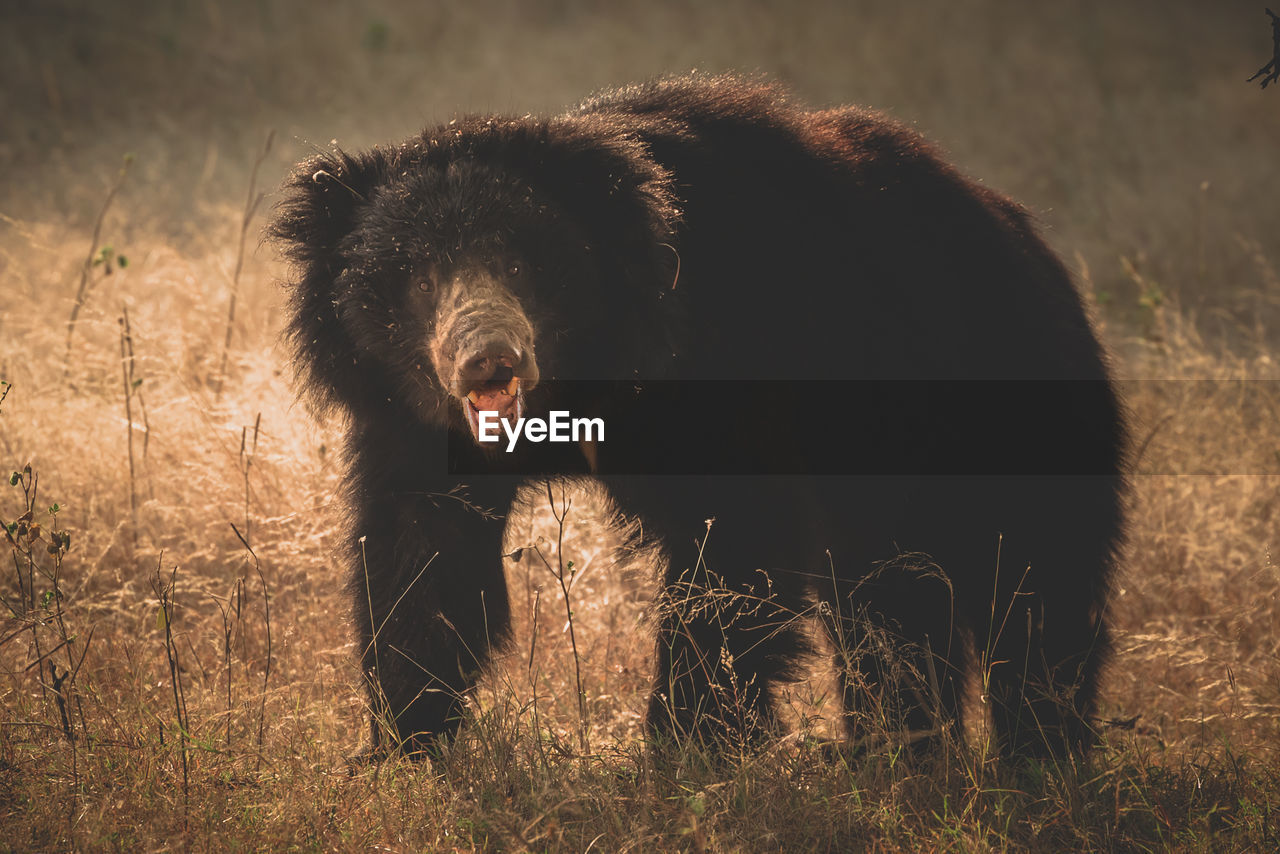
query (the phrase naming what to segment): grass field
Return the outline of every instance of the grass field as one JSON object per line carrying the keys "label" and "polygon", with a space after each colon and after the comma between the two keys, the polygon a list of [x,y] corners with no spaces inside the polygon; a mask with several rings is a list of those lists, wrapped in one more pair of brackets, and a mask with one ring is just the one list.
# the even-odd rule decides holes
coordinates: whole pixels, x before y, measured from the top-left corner
{"label": "grass field", "polygon": [[[675,3],[490,2],[452,5],[313,2],[76,3],[17,0],[0,8],[0,418],[0,520],[15,526],[0,548],[0,850],[987,850],[1274,850],[1280,847],[1280,240],[1276,174],[1280,92],[1243,82],[1271,55],[1262,3],[928,4],[723,3],[687,10]],[[652,652],[646,628],[652,569],[639,559],[613,564],[613,535],[589,495],[576,496],[562,540],[549,506],[512,526],[510,546],[539,545],[510,574],[517,644],[476,692],[461,739],[436,763],[393,761],[349,773],[344,760],[368,735],[337,551],[345,536],[337,422],[317,421],[295,399],[279,336],[284,266],[260,233],[287,167],[333,137],[351,149],[403,136],[457,111],[553,111],[604,85],[691,67],[770,72],[815,104],[862,101],[917,124],[966,171],[1028,203],[1086,291],[1122,379],[1140,447],[1130,539],[1112,615],[1118,650],[1103,689],[1103,749],[1080,766],[1001,767],[984,754],[981,738],[931,762],[912,762],[887,740],[863,754],[835,756],[822,744],[839,701],[821,668],[787,694],[792,735],[725,769],[692,754],[658,764],[645,757],[640,732]],[[568,640],[565,597],[553,569],[572,559],[575,654]],[[585,720],[576,701],[576,669],[587,693]]]}

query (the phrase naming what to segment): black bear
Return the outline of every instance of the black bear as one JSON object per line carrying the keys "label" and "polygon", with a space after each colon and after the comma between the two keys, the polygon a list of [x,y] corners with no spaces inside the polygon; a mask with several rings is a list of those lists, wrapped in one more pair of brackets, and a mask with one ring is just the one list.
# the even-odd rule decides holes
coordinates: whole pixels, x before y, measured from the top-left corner
{"label": "black bear", "polygon": [[391,722],[406,750],[425,750],[456,727],[463,697],[510,630],[502,551],[505,515],[529,477],[595,476],[658,547],[665,566],[657,633],[657,667],[647,723],[653,738],[695,738],[712,745],[771,732],[776,691],[811,645],[804,617],[814,617],[833,641],[850,737],[864,732],[868,712],[887,711],[924,745],[960,731],[977,681],[1002,753],[1056,757],[1087,749],[1108,639],[1106,607],[1123,526],[1126,431],[1105,358],[1069,276],[1017,204],[961,176],[913,131],[861,108],[805,109],[772,82],[695,74],[608,91],[555,118],[463,116],[393,147],[315,155],[290,179],[271,231],[297,266],[288,330],[306,393],[349,416],[347,481],[354,516],[349,583],[374,713]]}

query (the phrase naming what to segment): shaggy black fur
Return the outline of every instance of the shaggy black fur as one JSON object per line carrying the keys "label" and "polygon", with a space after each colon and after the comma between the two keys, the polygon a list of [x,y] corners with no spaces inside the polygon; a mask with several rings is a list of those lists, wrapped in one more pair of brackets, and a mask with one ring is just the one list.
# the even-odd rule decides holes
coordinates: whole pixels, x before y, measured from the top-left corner
{"label": "shaggy black fur", "polygon": [[[967,689],[979,675],[1002,751],[1053,756],[1085,748],[1108,642],[1105,610],[1122,530],[1125,430],[1100,348],[1068,275],[1017,204],[962,177],[913,131],[859,108],[808,111],[773,85],[738,78],[691,76],[609,91],[556,118],[463,117],[397,146],[352,155],[337,151],[307,160],[290,181],[273,230],[298,266],[289,330],[305,388],[319,404],[349,413],[350,499],[355,513],[350,587],[373,702],[413,749],[454,730],[462,697],[510,630],[501,551],[505,517],[526,472],[595,473],[666,554],[650,731],[721,742],[769,731],[776,689],[808,647],[800,615],[817,613],[835,645],[851,737],[882,711],[914,732],[961,726]],[[592,447],[527,443],[511,455],[475,444],[464,411],[469,391],[492,395],[514,376],[529,416],[556,408],[605,417],[607,440]]]}

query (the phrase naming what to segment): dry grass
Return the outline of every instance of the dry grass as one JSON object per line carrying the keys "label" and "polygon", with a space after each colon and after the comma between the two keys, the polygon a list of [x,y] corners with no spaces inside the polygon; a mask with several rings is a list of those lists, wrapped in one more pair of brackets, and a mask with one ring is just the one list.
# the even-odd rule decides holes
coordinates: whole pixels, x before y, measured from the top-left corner
{"label": "dry grass", "polygon": [[[687,11],[665,3],[622,5],[606,16],[574,3],[491,3],[477,13],[384,3],[371,12],[333,4],[180,4],[167,14],[138,18],[132,1],[68,18],[46,4],[17,4],[0,30],[3,129],[0,146],[0,378],[13,385],[0,407],[0,465],[32,473],[0,491],[0,519],[41,523],[0,546],[0,591],[9,607],[0,629],[0,849],[633,850],[1082,849],[1275,849],[1280,790],[1280,578],[1275,531],[1280,528],[1280,288],[1279,201],[1268,183],[1280,113],[1244,81],[1269,51],[1261,9],[1242,3],[1211,14],[1193,3],[1086,4],[1013,13],[997,2],[941,7],[926,20],[864,3],[775,14],[755,3]],[[246,248],[225,377],[221,361],[250,170],[269,125],[280,131],[259,180],[268,190],[312,138],[362,146],[454,109],[551,109],[605,83],[691,66],[772,70],[817,102],[859,100],[890,108],[944,141],[964,167],[1045,210],[1053,241],[1080,269],[1127,387],[1142,444],[1128,560],[1114,607],[1119,649],[1104,690],[1107,745],[1087,767],[1012,770],[967,749],[918,765],[886,746],[855,758],[830,756],[820,744],[838,699],[821,677],[790,690],[791,737],[725,770],[694,754],[655,764],[642,754],[639,722],[649,681],[648,567],[610,563],[611,534],[587,494],[575,497],[562,551],[549,507],[512,528],[510,546],[537,545],[552,567],[574,561],[573,620],[588,718],[581,720],[560,584],[531,551],[509,576],[518,643],[477,691],[461,741],[434,765],[394,761],[349,775],[343,760],[361,741],[365,715],[334,550],[344,536],[337,424],[317,424],[293,399],[277,340],[282,271],[269,248]],[[113,271],[95,265],[68,353],[65,328],[85,260],[109,244]],[[125,150],[137,157],[94,242],[93,229]],[[132,354],[121,346],[126,308]]]}

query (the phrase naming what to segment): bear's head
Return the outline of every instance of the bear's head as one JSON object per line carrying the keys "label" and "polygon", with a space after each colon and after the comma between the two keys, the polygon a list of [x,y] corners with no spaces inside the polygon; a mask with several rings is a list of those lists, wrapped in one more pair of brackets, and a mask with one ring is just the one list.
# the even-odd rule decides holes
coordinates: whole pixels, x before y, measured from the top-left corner
{"label": "bear's head", "polygon": [[543,380],[626,379],[655,372],[654,355],[668,356],[662,299],[673,283],[673,231],[679,216],[668,173],[655,163],[642,142],[581,116],[556,120],[459,119],[398,146],[351,155],[336,150],[304,161],[289,181],[270,235],[283,242],[299,273],[291,294],[289,332],[304,389],[319,407],[343,406],[357,416],[388,406],[406,407],[424,422],[450,425],[478,437],[478,412],[496,410],[503,419],[521,415],[526,393]]}

